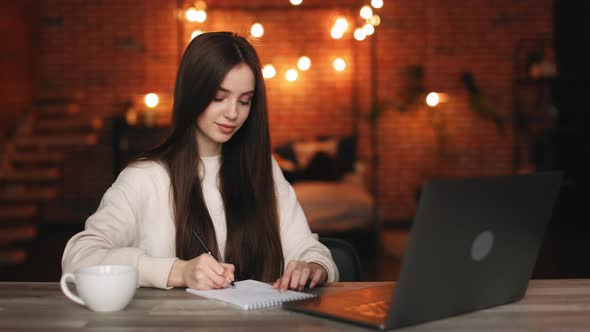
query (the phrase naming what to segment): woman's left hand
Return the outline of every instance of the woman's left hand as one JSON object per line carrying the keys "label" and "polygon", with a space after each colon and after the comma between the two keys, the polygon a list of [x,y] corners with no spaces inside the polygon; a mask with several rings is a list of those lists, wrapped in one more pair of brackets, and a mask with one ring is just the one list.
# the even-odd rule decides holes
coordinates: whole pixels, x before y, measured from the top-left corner
{"label": "woman's left hand", "polygon": [[283,292],[289,289],[300,291],[302,291],[308,283],[310,289],[315,287],[316,285],[325,283],[327,278],[327,271],[320,265],[316,263],[309,263],[301,261],[291,261],[288,265],[282,277],[281,277],[273,284],[273,288],[278,289]]}

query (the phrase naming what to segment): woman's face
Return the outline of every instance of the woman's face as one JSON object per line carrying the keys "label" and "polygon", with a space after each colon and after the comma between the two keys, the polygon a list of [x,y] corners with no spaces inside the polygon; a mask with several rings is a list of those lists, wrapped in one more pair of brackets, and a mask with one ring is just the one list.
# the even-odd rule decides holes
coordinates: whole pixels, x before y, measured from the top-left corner
{"label": "woman's face", "polygon": [[222,144],[226,142],[238,131],[249,115],[252,98],[254,94],[255,84],[255,77],[250,67],[245,64],[239,64],[231,69],[227,74],[218,89],[214,99],[197,119],[197,126],[196,139],[201,157],[212,156],[220,155]]}

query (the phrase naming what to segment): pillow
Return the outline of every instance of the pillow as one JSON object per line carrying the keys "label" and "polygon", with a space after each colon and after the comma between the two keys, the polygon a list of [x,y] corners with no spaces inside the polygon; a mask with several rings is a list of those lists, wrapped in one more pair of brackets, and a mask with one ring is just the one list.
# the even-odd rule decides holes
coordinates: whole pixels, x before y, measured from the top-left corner
{"label": "pillow", "polygon": [[292,162],[297,166],[297,161],[294,150],[293,149],[293,144],[291,143],[287,143],[282,145],[278,146],[273,149],[275,155],[277,155],[283,158]]}
{"label": "pillow", "polygon": [[294,183],[298,179],[298,175],[299,171],[296,157],[294,152],[292,143],[288,143],[283,145],[278,146],[273,149],[273,155],[278,164],[281,169],[286,180],[290,183]]}
{"label": "pillow", "polygon": [[333,139],[319,140],[300,141],[293,144],[293,148],[297,161],[298,165],[300,169],[306,169],[314,156],[321,152],[332,158],[336,158],[338,150],[338,140],[334,138]]}
{"label": "pillow", "polygon": [[294,172],[297,170],[297,166],[295,162],[291,160],[284,157],[277,153],[273,153],[273,158],[277,161],[278,165],[281,169],[281,170],[289,172]]}

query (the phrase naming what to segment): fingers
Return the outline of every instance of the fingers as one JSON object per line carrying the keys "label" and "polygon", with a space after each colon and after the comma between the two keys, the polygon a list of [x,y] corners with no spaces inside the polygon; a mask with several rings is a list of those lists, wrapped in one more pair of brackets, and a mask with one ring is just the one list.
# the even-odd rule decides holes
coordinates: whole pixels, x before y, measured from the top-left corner
{"label": "fingers", "polygon": [[228,282],[235,281],[235,266],[232,264],[225,263],[221,263],[221,264],[224,268],[224,275]]}
{"label": "fingers", "polygon": [[220,263],[212,256],[208,254],[204,254],[189,261],[186,268],[185,278],[189,287],[198,289],[229,288],[229,282],[234,280],[234,273],[235,267],[231,264],[224,264]]}
{"label": "fingers", "polygon": [[298,262],[294,261],[293,261],[288,264],[286,269],[283,275],[280,279],[279,286],[278,285],[279,290],[283,292],[287,290],[289,287],[293,272],[295,271],[298,264]]}
{"label": "fingers", "polygon": [[299,291],[302,291],[307,283],[311,274],[311,269],[308,267],[304,267],[301,273],[297,287],[298,292]]}
{"label": "fingers", "polygon": [[311,289],[313,288],[322,280],[323,272],[321,269],[317,269],[314,273],[311,281],[309,287]]}
{"label": "fingers", "polygon": [[273,288],[283,292],[290,289],[301,291],[309,284],[309,288],[313,288],[326,280],[326,273],[323,267],[320,264],[292,261],[287,266],[283,275],[273,283]]}

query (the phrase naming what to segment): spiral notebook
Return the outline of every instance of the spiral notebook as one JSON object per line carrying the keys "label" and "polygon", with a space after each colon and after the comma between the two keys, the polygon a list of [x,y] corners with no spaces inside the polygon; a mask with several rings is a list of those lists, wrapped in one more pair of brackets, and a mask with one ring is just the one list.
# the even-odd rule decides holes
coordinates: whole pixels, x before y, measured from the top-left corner
{"label": "spiral notebook", "polygon": [[293,291],[289,290],[285,292],[280,292],[272,287],[272,285],[262,282],[254,280],[244,280],[235,282],[236,287],[232,288],[205,290],[198,290],[187,287],[186,291],[192,294],[229,303],[240,307],[244,310],[251,310],[279,306],[284,302],[309,298],[317,296],[315,294],[311,294]]}

